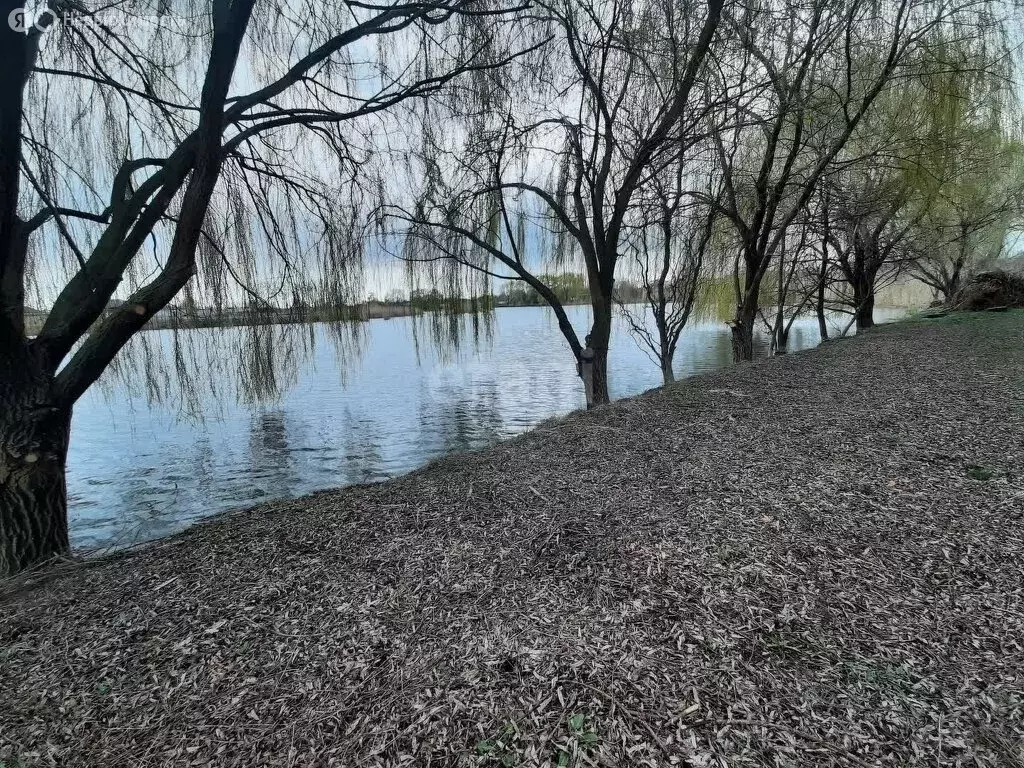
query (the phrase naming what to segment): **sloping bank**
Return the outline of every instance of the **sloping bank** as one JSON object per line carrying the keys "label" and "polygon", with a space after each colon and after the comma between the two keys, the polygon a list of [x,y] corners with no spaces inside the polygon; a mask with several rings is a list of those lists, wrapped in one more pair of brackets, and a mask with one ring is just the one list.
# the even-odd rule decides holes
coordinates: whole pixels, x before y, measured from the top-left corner
{"label": "sloping bank", "polygon": [[813,351],[697,378],[593,412],[576,414],[486,451],[446,459],[395,482],[320,494],[222,519],[140,552],[81,570],[0,602],[0,760],[32,766],[547,765],[1021,766],[1024,721],[1024,314],[1008,312],[899,324]]}

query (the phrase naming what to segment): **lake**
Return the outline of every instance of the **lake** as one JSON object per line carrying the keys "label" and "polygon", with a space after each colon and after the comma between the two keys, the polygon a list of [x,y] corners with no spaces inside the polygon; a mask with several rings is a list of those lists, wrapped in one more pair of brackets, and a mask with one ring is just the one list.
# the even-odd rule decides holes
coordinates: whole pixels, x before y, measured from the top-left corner
{"label": "lake", "polygon": [[[146,332],[126,362],[85,395],[75,408],[67,471],[71,543],[78,549],[108,549],[168,535],[209,514],[347,484],[377,481],[402,474],[444,454],[481,447],[528,430],[544,420],[585,406],[573,359],[549,309],[540,307],[497,308],[490,321],[474,331],[471,320],[427,317],[372,320],[340,328],[324,324]],[[629,335],[625,322],[617,317],[610,356],[609,384],[613,399],[636,394],[661,384],[660,370]],[[685,329],[674,363],[679,378],[731,364],[730,334],[723,321],[701,321]],[[795,322],[789,347],[794,351],[818,344],[817,321],[809,317]],[[579,330],[587,326],[588,307],[569,307],[570,318]],[[903,315],[903,310],[878,310],[881,322]],[[179,377],[176,368],[193,369],[192,377]]]}

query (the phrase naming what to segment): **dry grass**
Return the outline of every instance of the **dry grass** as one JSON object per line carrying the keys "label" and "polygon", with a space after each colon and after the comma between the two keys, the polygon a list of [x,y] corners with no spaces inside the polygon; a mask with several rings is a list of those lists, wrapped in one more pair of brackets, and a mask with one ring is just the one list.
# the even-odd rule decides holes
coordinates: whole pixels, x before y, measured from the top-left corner
{"label": "dry grass", "polygon": [[1010,313],[896,326],[801,354],[699,378],[593,412],[576,414],[486,451],[443,460],[400,480],[261,507],[193,530],[155,547],[49,578],[0,602],[0,756],[7,764],[79,766],[513,766],[1024,766],[1024,315]]}

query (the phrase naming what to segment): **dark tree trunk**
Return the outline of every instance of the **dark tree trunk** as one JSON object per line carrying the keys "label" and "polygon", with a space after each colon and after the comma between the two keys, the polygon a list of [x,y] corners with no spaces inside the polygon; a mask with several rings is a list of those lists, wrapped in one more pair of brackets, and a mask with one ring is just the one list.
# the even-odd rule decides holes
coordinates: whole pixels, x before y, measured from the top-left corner
{"label": "dark tree trunk", "polygon": [[760,252],[755,245],[747,245],[742,255],[744,267],[743,283],[741,288],[738,275],[734,272],[736,284],[737,303],[735,315],[731,324],[731,337],[734,362],[753,360],[754,355],[754,332],[760,300],[760,285],[763,274],[760,268],[764,261]]}
{"label": "dark tree trunk", "polygon": [[753,359],[753,321],[738,320],[731,327],[733,356],[735,362],[744,361],[748,361]]}
{"label": "dark tree trunk", "polygon": [[775,336],[775,346],[774,353],[777,355],[784,355],[788,353],[789,328],[782,326],[777,329]]}
{"label": "dark tree trunk", "polygon": [[663,384],[672,384],[675,380],[673,368],[674,350],[674,341],[671,337],[667,319],[668,311],[668,302],[665,295],[665,284],[668,263],[666,259],[666,267],[659,278],[657,306],[652,307],[658,332],[659,348],[658,353],[663,379]]}
{"label": "dark tree trunk", "polygon": [[941,291],[943,295],[943,300],[946,305],[952,304],[954,298],[960,289],[961,283],[961,271],[957,268],[952,273]]}
{"label": "dark tree trunk", "polygon": [[829,338],[828,327],[825,315],[825,311],[827,287],[827,281],[829,273],[829,240],[830,222],[828,210],[828,196],[826,195],[825,204],[822,208],[822,221],[824,229],[821,244],[821,258],[819,263],[818,280],[816,295],[815,311],[818,323],[820,341],[825,343]]}
{"label": "dark tree trunk", "polygon": [[823,305],[819,305],[816,309],[820,341],[824,342],[829,340],[828,328]]}
{"label": "dark tree trunk", "polygon": [[867,330],[874,326],[873,312],[875,303],[875,298],[873,290],[857,302],[856,317],[856,327],[858,331]]}
{"label": "dark tree trunk", "polygon": [[[24,336],[24,276],[27,234],[16,214],[19,200],[23,92],[38,44],[40,29],[32,29],[26,34],[5,33],[5,63],[0,69],[0,579],[67,551],[68,545],[64,470],[70,422],[70,409],[54,406],[51,377]],[[1,8],[4,20],[18,3],[4,2]],[[21,12],[31,18],[31,10]]]}
{"label": "dark tree trunk", "polygon": [[822,261],[822,265],[818,275],[819,280],[816,295],[815,312],[818,324],[820,340],[823,342],[829,340],[829,335],[827,322],[825,314],[826,300],[826,281],[828,273],[828,267],[827,256],[823,256]]}
{"label": "dark tree trunk", "polygon": [[593,401],[588,405],[600,405],[609,403],[608,374],[607,362],[611,330],[611,300],[594,303],[594,319],[589,337],[589,345],[593,352]]}
{"label": "dark tree trunk", "polygon": [[829,336],[827,322],[825,315],[823,302],[817,305],[816,310],[819,331],[820,341],[824,342],[829,340]]}
{"label": "dark tree trunk", "polygon": [[613,282],[591,273],[590,278],[592,321],[590,332],[586,338],[586,346],[590,354],[590,367],[591,385],[587,403],[588,408],[609,403],[608,374],[607,360],[611,333]]}
{"label": "dark tree trunk", "polygon": [[848,281],[853,289],[853,304],[857,331],[867,330],[874,326],[873,314],[875,302],[875,283],[883,260],[881,255],[877,232],[865,231],[864,225],[858,225],[855,231],[853,249],[854,262],[846,268]]}
{"label": "dark tree trunk", "polygon": [[665,353],[665,356],[662,358],[661,367],[663,378],[663,383],[667,385],[675,382],[675,377],[672,365],[672,358],[670,353]]}
{"label": "dark tree trunk", "polygon": [[735,362],[752,360],[754,355],[753,338],[757,309],[756,300],[744,302],[737,307],[736,314],[731,327],[733,356]]}
{"label": "dark tree trunk", "polygon": [[67,552],[69,548],[65,478],[65,465],[70,429],[71,410],[56,407],[50,403],[49,377],[31,375],[27,376],[5,376],[0,382],[0,577],[8,576]]}
{"label": "dark tree trunk", "polygon": [[853,282],[853,294],[856,328],[859,331],[870,329],[874,326],[873,314],[875,303],[875,273],[868,269],[859,269]]}
{"label": "dark tree trunk", "polygon": [[607,345],[602,349],[595,349],[592,365],[593,384],[592,395],[592,402],[588,404],[588,407],[606,404],[610,401],[609,396],[607,370],[607,364],[608,354]]}

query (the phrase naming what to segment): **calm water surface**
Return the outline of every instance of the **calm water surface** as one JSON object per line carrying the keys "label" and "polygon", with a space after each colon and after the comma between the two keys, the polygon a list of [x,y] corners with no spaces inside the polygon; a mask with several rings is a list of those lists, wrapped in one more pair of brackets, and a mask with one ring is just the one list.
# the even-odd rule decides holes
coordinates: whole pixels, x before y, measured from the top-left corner
{"label": "calm water surface", "polygon": [[[428,321],[403,318],[361,323],[359,345],[339,345],[333,328],[320,324],[298,328],[305,354],[287,366],[292,378],[281,382],[279,397],[239,396],[228,387],[216,387],[221,373],[214,369],[186,409],[179,397],[152,403],[146,387],[127,387],[113,375],[76,405],[67,467],[72,545],[82,548],[107,548],[164,536],[213,513],[346,484],[380,480],[407,472],[440,455],[484,446],[527,430],[544,420],[585,405],[572,358],[550,311],[543,307],[498,308],[489,333],[463,340],[457,349],[431,343]],[[675,359],[679,378],[730,364],[729,329],[721,322],[702,322],[685,330]],[[660,372],[619,323],[613,336],[609,382],[614,399],[661,385]],[[235,356],[245,347],[244,329],[197,329],[179,332],[181,347],[192,350],[227,339]],[[175,346],[172,331],[153,331],[144,335],[158,368],[169,369]],[[816,320],[798,320],[791,334],[791,350],[818,344]],[[585,328],[589,310],[572,306],[570,316],[577,328]],[[901,312],[881,312],[880,319],[891,319]]]}

